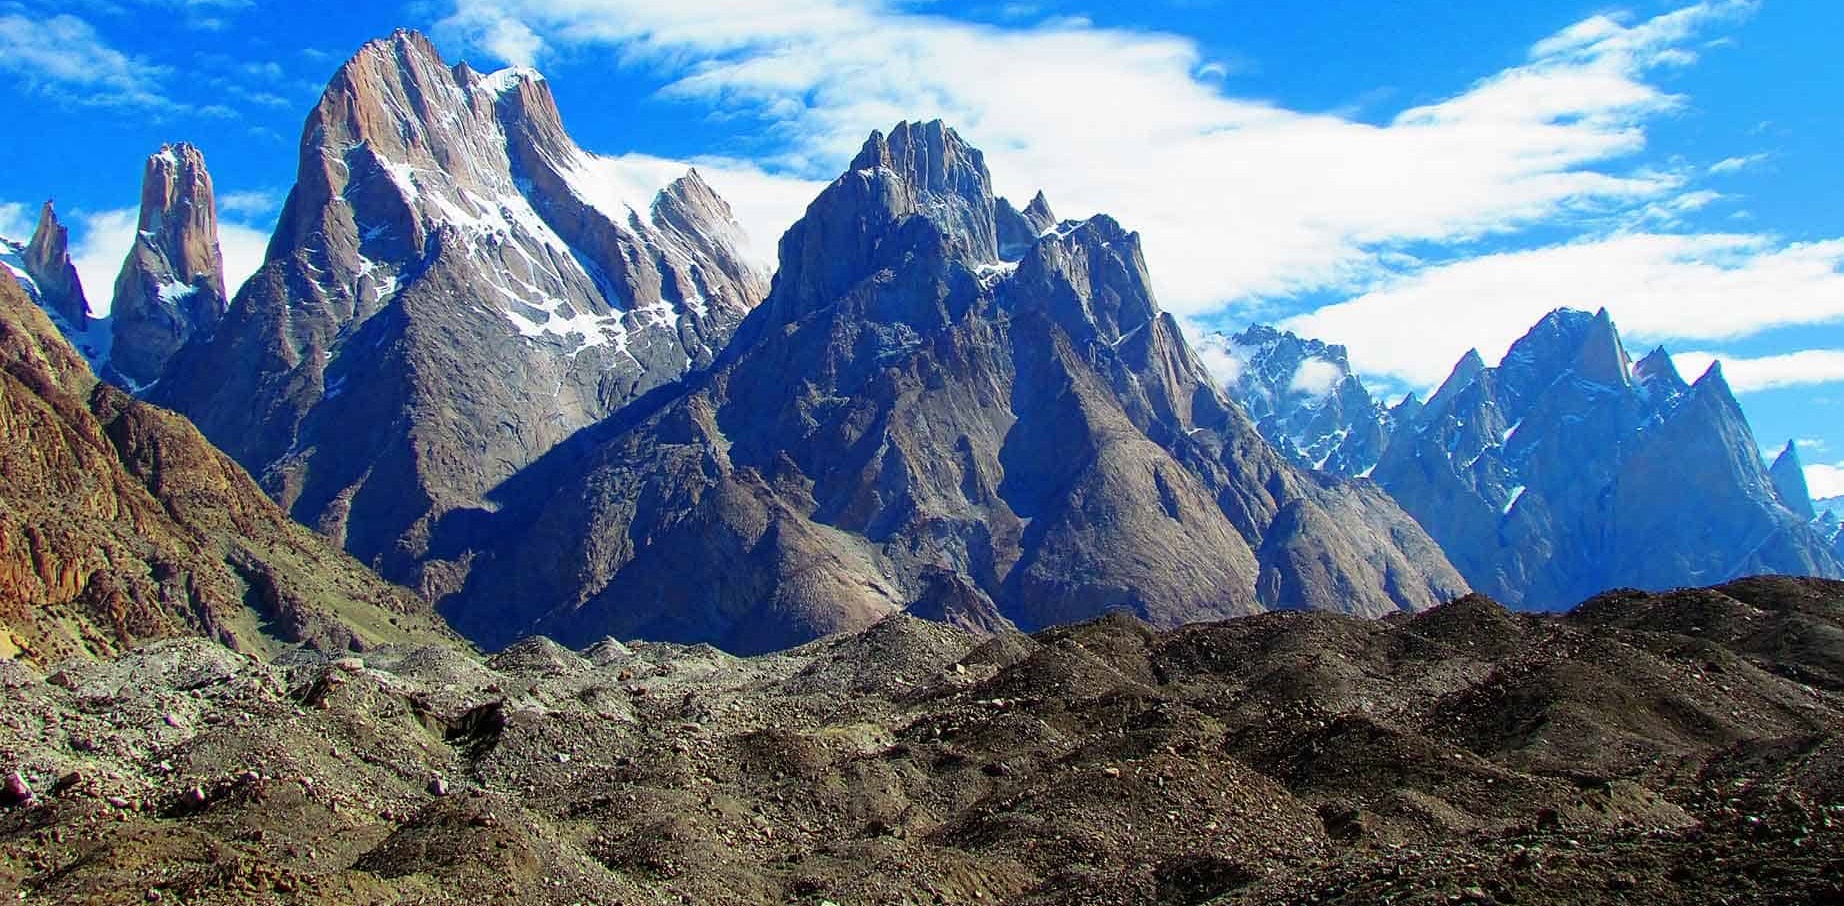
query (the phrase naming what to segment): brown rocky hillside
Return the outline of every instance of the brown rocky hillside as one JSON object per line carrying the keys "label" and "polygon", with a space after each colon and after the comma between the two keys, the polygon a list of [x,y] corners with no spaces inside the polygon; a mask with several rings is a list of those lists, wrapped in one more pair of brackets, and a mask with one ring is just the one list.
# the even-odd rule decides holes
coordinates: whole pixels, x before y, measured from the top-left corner
{"label": "brown rocky hillside", "polygon": [[211,446],[186,420],[98,381],[45,315],[12,280],[0,279],[0,654],[47,666],[73,656],[113,656],[133,644],[182,635],[199,635],[260,656],[296,642],[327,650],[363,649],[382,643],[432,642],[453,637],[417,598],[382,581],[316,535],[290,521],[238,466]]}

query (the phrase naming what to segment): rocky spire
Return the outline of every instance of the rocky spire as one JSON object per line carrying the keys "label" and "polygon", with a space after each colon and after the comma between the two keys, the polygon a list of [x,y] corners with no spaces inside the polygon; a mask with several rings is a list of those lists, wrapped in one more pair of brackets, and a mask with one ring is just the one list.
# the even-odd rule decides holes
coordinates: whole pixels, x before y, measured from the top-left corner
{"label": "rocky spire", "polygon": [[200,151],[190,144],[168,145],[148,158],[144,176],[138,229],[135,240],[116,283],[112,315],[114,340],[111,361],[116,371],[136,385],[145,385],[158,379],[172,354],[195,335],[209,335],[227,308],[212,181]]}
{"label": "rocky spire", "polygon": [[1689,391],[1689,387],[1677,370],[1670,355],[1664,346],[1659,345],[1634,365],[1633,372],[1635,382],[1651,396],[1656,406],[1667,404]]}
{"label": "rocky spire", "polygon": [[1629,361],[1607,308],[1601,308],[1589,324],[1572,366],[1572,370],[1583,379],[1609,386],[1625,386],[1629,381]]}
{"label": "rocky spire", "polygon": [[62,319],[70,329],[81,332],[85,328],[88,317],[88,307],[79,276],[70,258],[68,247],[68,229],[57,220],[51,201],[45,201],[37,226],[23,256],[26,271],[36,286],[42,305]]}
{"label": "rocky spire", "polygon": [[1795,441],[1789,440],[1768,471],[1776,493],[1786,507],[1800,517],[1809,521],[1816,516]]}
{"label": "rocky spire", "polygon": [[1041,235],[1055,227],[1056,221],[1043,192],[1039,190],[1022,213],[1014,208],[1007,198],[998,198],[995,202],[995,227],[1000,258],[1005,261],[1020,260]]}

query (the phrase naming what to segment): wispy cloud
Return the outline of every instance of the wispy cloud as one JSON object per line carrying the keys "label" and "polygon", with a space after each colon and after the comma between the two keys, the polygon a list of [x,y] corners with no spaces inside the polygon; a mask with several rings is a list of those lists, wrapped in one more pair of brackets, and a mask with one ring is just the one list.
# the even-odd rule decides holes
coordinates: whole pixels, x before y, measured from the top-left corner
{"label": "wispy cloud", "polygon": [[1766,390],[1844,381],[1844,350],[1828,349],[1810,349],[1781,354],[1750,358],[1698,350],[1672,354],[1674,364],[1683,374],[1701,374],[1712,362],[1721,361],[1723,377],[1738,394]]}
{"label": "wispy cloud", "polygon": [[0,201],[0,237],[22,242],[28,241],[36,228],[37,216],[37,207],[20,202],[10,202]]}
{"label": "wispy cloud", "polygon": [[1630,25],[1599,16],[1534,45],[1526,62],[1473,83],[1444,101],[1403,111],[1382,126],[1229,96],[1193,40],[1063,21],[1018,29],[967,23],[865,0],[802,0],[769,8],[740,0],[457,0],[440,30],[515,62],[541,60],[551,48],[612,45],[622,60],[678,74],[666,93],[762,120],[776,144],[763,150],[765,161],[809,177],[831,175],[867,132],[905,118],[946,117],[986,150],[1002,191],[1019,197],[1043,186],[1061,214],[1108,211],[1142,232],[1164,302],[1179,313],[1198,313],[1243,300],[1353,287],[1387,272],[1393,250],[1411,243],[1457,243],[1668,198],[1685,189],[1686,173],[1642,169],[1627,162],[1645,146],[1644,125],[1683,102],[1649,81],[1653,70],[1689,63],[1699,33],[1752,10],[1752,2],[1710,0]]}
{"label": "wispy cloud", "polygon": [[1707,171],[1712,175],[1727,175],[1734,174],[1755,166],[1767,159],[1768,155],[1763,153],[1749,155],[1729,157],[1709,166]]}
{"label": "wispy cloud", "polygon": [[[1844,319],[1844,240],[1782,246],[1765,237],[1739,234],[1701,235],[1635,233],[1533,249],[1481,255],[1432,266],[1387,281],[1353,299],[1287,320],[1284,326],[1306,335],[1348,344],[1356,368],[1368,374],[1388,374],[1418,386],[1435,385],[1467,348],[1476,346],[1491,361],[1544,314],[1557,307],[1610,308],[1630,342],[1730,340],[1774,327]],[[1749,300],[1773,300],[1771,305],[1749,304]]]}
{"label": "wispy cloud", "polygon": [[114,106],[175,110],[178,106],[164,94],[161,84],[171,70],[113,48],[86,20],[65,13],[45,18],[18,13],[0,16],[0,69],[42,94],[62,102],[88,106]]}

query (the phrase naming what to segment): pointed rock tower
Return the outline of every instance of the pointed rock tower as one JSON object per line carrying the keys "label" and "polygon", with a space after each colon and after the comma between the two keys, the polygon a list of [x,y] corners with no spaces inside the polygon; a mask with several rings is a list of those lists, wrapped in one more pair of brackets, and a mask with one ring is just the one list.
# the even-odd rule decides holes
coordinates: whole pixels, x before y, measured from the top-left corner
{"label": "pointed rock tower", "polygon": [[41,305],[60,319],[68,330],[80,333],[88,326],[89,310],[80,279],[69,254],[68,229],[58,221],[52,203],[48,201],[43,205],[35,231],[22,256],[25,270],[35,284]]}
{"label": "pointed rock tower", "polygon": [[1769,474],[1776,493],[1783,505],[1800,517],[1809,521],[1816,516],[1795,441],[1789,440],[1770,467]]}
{"label": "pointed rock tower", "polygon": [[136,387],[158,381],[173,352],[195,337],[208,337],[224,314],[227,305],[212,182],[201,153],[190,144],[167,145],[148,159],[144,175],[139,220],[135,241],[116,281],[111,315],[113,339],[110,361],[115,371]]}

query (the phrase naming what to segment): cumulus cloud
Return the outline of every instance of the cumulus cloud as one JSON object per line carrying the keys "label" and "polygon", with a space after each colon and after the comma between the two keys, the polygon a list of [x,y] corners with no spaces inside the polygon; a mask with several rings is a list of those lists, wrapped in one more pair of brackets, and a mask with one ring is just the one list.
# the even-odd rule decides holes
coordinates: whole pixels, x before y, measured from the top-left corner
{"label": "cumulus cloud", "polygon": [[219,238],[227,292],[234,298],[244,282],[258,270],[263,263],[273,226],[253,226],[245,223],[230,221],[221,221],[219,225]]}
{"label": "cumulus cloud", "polygon": [[65,13],[45,18],[16,13],[0,16],[0,69],[35,91],[63,102],[92,106],[117,106],[161,109],[177,106],[162,93],[161,83],[170,70],[113,48],[86,20]]}
{"label": "cumulus cloud", "polygon": [[1828,498],[1844,497],[1844,462],[1836,463],[1814,463],[1804,467],[1804,473],[1811,496],[1815,501]]}
{"label": "cumulus cloud", "polygon": [[70,226],[72,235],[71,256],[83,286],[90,310],[95,317],[102,317],[108,313],[112,305],[113,287],[132,245],[138,222],[138,208],[128,207],[110,210],[72,213]]}
{"label": "cumulus cloud", "polygon": [[1289,383],[1289,390],[1296,393],[1303,393],[1313,397],[1322,397],[1329,393],[1343,376],[1341,370],[1333,363],[1317,358],[1307,358],[1300,363]]}
{"label": "cumulus cloud", "polygon": [[1234,345],[1220,333],[1202,331],[1191,323],[1181,322],[1189,341],[1202,363],[1221,386],[1228,387],[1235,384],[1239,379],[1245,366],[1245,360]]}
{"label": "cumulus cloud", "polygon": [[1547,312],[1561,306],[1610,309],[1627,339],[1637,343],[1728,340],[1774,327],[1844,319],[1844,240],[1778,246],[1765,237],[1734,234],[1669,234],[1635,233],[1532,249],[1477,256],[1427,268],[1387,280],[1355,298],[1286,320],[1284,326],[1300,334],[1348,344],[1355,367],[1364,373],[1392,375],[1417,386],[1434,386],[1468,348],[1477,347],[1492,360]]}
{"label": "cumulus cloud", "polygon": [[[1631,25],[1599,16],[1537,43],[1522,64],[1482,79],[1440,102],[1410,109],[1379,125],[1228,96],[1196,43],[1180,36],[1101,28],[1068,19],[1016,29],[963,22],[869,0],[803,0],[769,7],[740,0],[457,0],[438,29],[506,59],[523,61],[551,47],[611,46],[624,61],[661,67],[678,75],[665,94],[715,105],[727,114],[759,118],[777,143],[763,151],[765,163],[809,177],[830,176],[867,132],[902,119],[945,117],[985,150],[1002,192],[1022,199],[1041,186],[1063,214],[1107,211],[1142,232],[1164,304],[1183,315],[1209,311],[1228,302],[1358,286],[1384,272],[1396,246],[1420,242],[1462,242],[1564,217],[1670,197],[1684,188],[1685,175],[1623,164],[1644,146],[1644,123],[1682,103],[1648,79],[1654,69],[1685,64],[1703,29],[1753,9],[1751,1],[1710,0]],[[796,212],[782,211],[778,222],[751,231],[779,231]]]}

